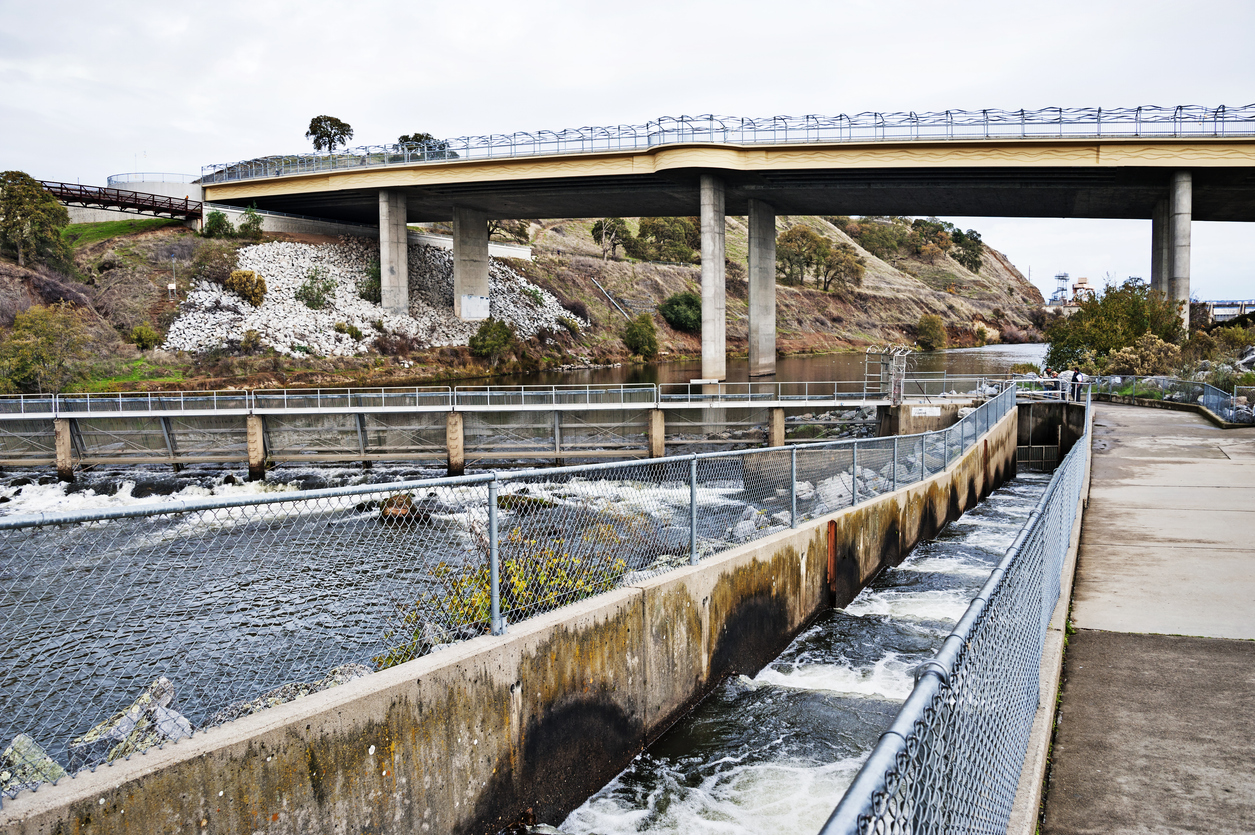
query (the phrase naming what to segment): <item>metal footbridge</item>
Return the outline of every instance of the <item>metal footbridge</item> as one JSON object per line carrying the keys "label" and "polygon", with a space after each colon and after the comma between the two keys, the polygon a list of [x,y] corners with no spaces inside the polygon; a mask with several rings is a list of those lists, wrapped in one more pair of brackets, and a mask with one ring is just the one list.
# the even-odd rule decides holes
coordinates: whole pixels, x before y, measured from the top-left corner
{"label": "metal footbridge", "polygon": [[181,219],[200,218],[202,211],[202,202],[185,198],[177,198],[115,188],[66,183],[54,181],[40,181],[43,188],[64,204],[92,208],[97,208]]}

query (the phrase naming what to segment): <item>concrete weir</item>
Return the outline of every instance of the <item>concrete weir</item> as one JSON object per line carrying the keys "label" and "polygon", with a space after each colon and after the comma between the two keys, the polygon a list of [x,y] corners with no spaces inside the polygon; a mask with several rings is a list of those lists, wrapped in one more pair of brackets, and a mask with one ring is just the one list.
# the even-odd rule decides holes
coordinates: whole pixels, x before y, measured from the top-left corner
{"label": "concrete weir", "polygon": [[192,738],[6,801],[0,812],[0,830],[9,833],[333,833],[493,833],[531,811],[539,820],[560,820],[730,673],[752,674],[772,659],[817,613],[832,605],[843,606],[884,567],[900,562],[918,541],[931,536],[1014,475],[1018,417],[1014,408],[949,468],[923,481],[670,572],[514,625],[502,637],[485,636],[196,735]]}

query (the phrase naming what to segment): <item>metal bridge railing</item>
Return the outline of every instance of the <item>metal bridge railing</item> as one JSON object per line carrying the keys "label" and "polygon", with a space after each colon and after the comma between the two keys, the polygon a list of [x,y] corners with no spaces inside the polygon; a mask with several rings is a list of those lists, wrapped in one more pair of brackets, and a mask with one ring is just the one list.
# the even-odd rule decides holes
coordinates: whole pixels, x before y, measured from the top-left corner
{"label": "metal bridge railing", "polygon": [[[142,414],[264,413],[375,410],[447,410],[457,408],[507,409],[513,407],[601,407],[655,405],[662,406],[689,403],[705,405],[775,402],[810,402],[888,399],[888,392],[866,390],[862,381],[818,381],[806,382],[627,384],[484,386],[439,386],[309,389],[288,389],[0,395],[0,419],[102,416],[132,416]],[[904,381],[905,397],[939,397],[951,392],[963,397],[989,397],[1001,390],[1008,381],[997,377],[918,376]]]}
{"label": "metal bridge railing", "polygon": [[270,156],[202,167],[201,183],[210,184],[237,180],[379,166],[443,162],[459,159],[487,159],[649,149],[668,144],[708,143],[746,145],[908,141],[1130,137],[1218,137],[1255,135],[1255,104],[1234,108],[1195,106],[1117,108],[1047,108],[1036,110],[998,110],[878,113],[868,112],[853,115],[750,118],[711,115],[667,117],[641,124],[459,137],[418,144],[364,146],[337,152]]}
{"label": "metal bridge railing", "polygon": [[923,434],[485,475],[161,503],[0,519],[0,670],[0,797],[140,753],[269,706],[485,633],[502,633],[508,624],[665,572],[930,477],[947,468],[1015,405],[1014,385],[978,406],[948,429]]}
{"label": "metal bridge railing", "polygon": [[823,835],[851,835],[855,833],[1004,832],[1011,812],[1040,695],[1040,668],[1047,628],[1060,594],[1060,578],[1083,486],[1089,452],[1088,430],[1064,459],[1026,525],[936,655],[916,671],[916,685],[890,728],[885,732],[822,830]]}

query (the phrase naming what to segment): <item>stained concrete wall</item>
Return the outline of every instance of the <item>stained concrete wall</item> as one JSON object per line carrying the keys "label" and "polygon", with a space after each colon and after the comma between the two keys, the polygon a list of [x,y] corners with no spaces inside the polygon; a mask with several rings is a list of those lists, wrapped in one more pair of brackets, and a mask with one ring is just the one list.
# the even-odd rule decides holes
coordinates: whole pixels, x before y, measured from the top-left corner
{"label": "stained concrete wall", "polygon": [[878,406],[878,437],[885,437],[923,433],[948,428],[958,422],[960,410],[974,405],[971,401],[961,403],[907,404],[896,406]]}
{"label": "stained concrete wall", "polygon": [[658,577],[511,626],[504,637],[485,636],[336,688],[198,734],[191,739],[13,799],[0,810],[0,830],[11,833],[289,833],[338,832],[408,833],[492,833],[532,808],[539,820],[558,820],[627,764],[630,759],[729,673],[753,674],[775,656],[818,613],[831,604],[843,605],[886,565],[897,564],[919,539],[931,536],[1012,475],[1018,416],[1013,409],[953,466],[925,481]]}
{"label": "stained concrete wall", "polygon": [[1018,405],[1018,446],[1051,446],[1057,443],[1059,447],[1059,462],[1085,432],[1086,411],[1083,403],[1067,403],[1054,401],[1022,403]]}

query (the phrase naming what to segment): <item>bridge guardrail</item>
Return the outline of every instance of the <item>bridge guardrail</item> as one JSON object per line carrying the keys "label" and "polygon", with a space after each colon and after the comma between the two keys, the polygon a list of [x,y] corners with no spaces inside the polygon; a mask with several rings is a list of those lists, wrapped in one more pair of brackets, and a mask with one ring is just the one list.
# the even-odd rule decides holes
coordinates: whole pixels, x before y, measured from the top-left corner
{"label": "bridge guardrail", "polygon": [[737,145],[753,145],[876,142],[1127,137],[1214,137],[1255,135],[1255,105],[1236,107],[1195,106],[1116,108],[1049,108],[1039,109],[877,113],[749,118],[712,115],[665,117],[642,124],[458,137],[425,143],[364,146],[333,153],[308,153],[270,156],[202,167],[201,184],[365,167],[444,162],[460,159],[488,159],[650,149],[669,144],[711,143]]}
{"label": "bridge guardrail", "polygon": [[[1,796],[132,755],[258,710],[280,700],[417,656],[600,593],[665,572],[932,476],[948,467],[1016,404],[1013,385],[945,429],[924,434],[662,458],[639,461],[304,491],[277,492],[0,518],[0,552],[5,555],[0,591],[0,667],[8,671],[0,697],[0,745],[19,737]],[[109,723],[109,717],[131,708],[136,722]]]}
{"label": "bridge guardrail", "polygon": [[[132,416],[143,414],[208,413],[259,413],[421,409],[440,410],[485,408],[589,406],[661,406],[688,403],[704,405],[842,401],[888,399],[888,393],[865,390],[859,381],[814,381],[810,382],[693,383],[520,386],[436,386],[311,389],[273,389],[0,395],[0,420],[22,418]],[[905,397],[991,396],[1008,383],[999,377],[909,376],[904,383]]]}
{"label": "bridge guardrail", "polygon": [[916,684],[890,728],[884,733],[823,828],[822,835],[848,835],[891,832],[1004,832],[1008,823],[1039,698],[1039,674],[1047,628],[1060,594],[1060,579],[1084,480],[1090,445],[1087,432],[1065,457],[1026,525],[934,658],[916,670]]}

